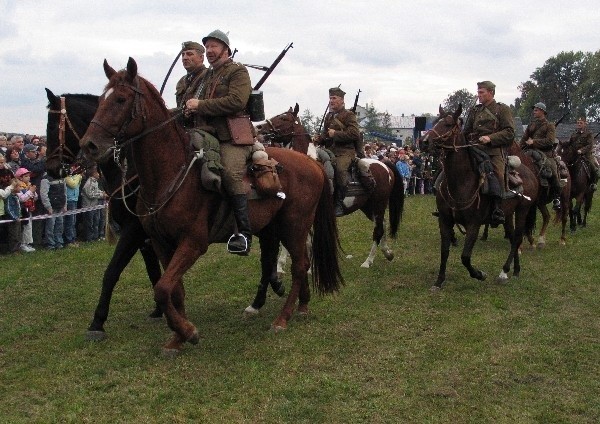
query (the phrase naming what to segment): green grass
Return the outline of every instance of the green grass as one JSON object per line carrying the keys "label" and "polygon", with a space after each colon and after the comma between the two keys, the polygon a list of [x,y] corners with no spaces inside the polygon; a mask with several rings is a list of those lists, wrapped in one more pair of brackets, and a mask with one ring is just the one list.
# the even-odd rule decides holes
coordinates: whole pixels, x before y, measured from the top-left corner
{"label": "green grass", "polygon": [[488,282],[473,281],[460,263],[460,248],[452,248],[444,291],[433,295],[429,290],[437,274],[439,253],[437,225],[431,214],[433,197],[408,197],[399,239],[394,244],[396,259],[388,263],[379,252],[371,269],[360,269],[370,247],[371,223],[358,213],[339,220],[344,252],[343,271],[347,284],[337,296],[313,297],[309,318],[291,320],[286,332],[275,334],[269,330],[283,302],[271,294],[259,317],[242,319],[242,311],[252,299],[259,276],[257,248],[248,259],[226,254],[223,245],[214,245],[186,276],[187,313],[202,335],[199,346],[187,346],[179,357],[166,360],[159,349],[171,334],[163,321],[151,321],[146,318],[152,307],[152,295],[140,256],[128,267],[116,289],[107,326],[108,339],[102,342],[86,342],[84,335],[96,305],[102,274],[113,248],[100,242],[73,249],[4,257],[0,293],[0,423],[35,422],[172,422],[415,423],[594,423],[600,421],[600,317],[597,211],[589,217],[589,227],[570,237],[566,247],[558,246],[559,228],[551,226],[544,251],[524,251],[521,278],[500,287],[493,282],[509,250],[498,229],[491,232],[491,240],[475,245],[474,263],[488,273]]}

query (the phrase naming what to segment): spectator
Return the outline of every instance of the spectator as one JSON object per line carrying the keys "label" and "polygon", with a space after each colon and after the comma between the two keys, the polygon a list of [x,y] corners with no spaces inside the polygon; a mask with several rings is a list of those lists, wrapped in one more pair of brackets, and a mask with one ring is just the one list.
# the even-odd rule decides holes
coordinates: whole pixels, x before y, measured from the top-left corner
{"label": "spectator", "polygon": [[[67,188],[66,194],[67,198],[67,210],[72,211],[77,209],[78,202],[80,194],[80,187],[82,179],[82,175],[78,171],[78,167],[71,167],[70,175],[65,178],[65,181]],[[78,247],[76,227],[77,223],[76,214],[73,214],[64,216],[64,241],[66,246],[74,247]]]}
{"label": "spectator", "polygon": [[45,220],[44,243],[49,250],[59,249],[63,247],[63,240],[64,218],[60,213],[67,211],[66,196],[66,185],[64,179],[60,178],[55,178],[45,173],[41,181],[40,194],[42,203],[48,214],[53,215]]}
{"label": "spectator", "polygon": [[6,163],[8,167],[12,172],[14,174],[21,166],[21,162],[20,158],[19,151],[13,148],[14,147],[10,147],[7,149],[6,156]]}
{"label": "spectator", "polygon": [[404,155],[399,156],[399,160],[396,162],[396,166],[403,179],[404,185],[404,193],[406,196],[408,189],[408,183],[410,178],[411,172],[410,166],[408,162],[408,156]]}
{"label": "spectator", "polygon": [[[105,198],[106,194],[99,188],[98,183],[99,174],[97,169],[95,167],[88,170],[88,178],[83,187],[81,194],[81,205],[83,208],[96,206],[99,204],[99,200]],[[84,224],[84,241],[94,241],[99,239],[99,230],[100,216],[103,210],[97,209],[90,211],[84,212],[83,218]]]}
{"label": "spectator", "polygon": [[35,202],[38,196],[36,192],[36,186],[30,183],[31,172],[25,168],[19,168],[15,175],[18,180],[19,191],[18,195],[21,206],[21,216],[29,219],[22,225],[20,251],[27,253],[33,252],[36,250],[30,245],[33,243],[32,228],[32,214],[35,209]]}
{"label": "spectator", "polygon": [[[20,209],[18,206],[18,199],[17,194],[19,191],[17,179],[13,178],[7,182],[6,178],[2,178],[2,182],[0,185],[0,220],[9,220],[14,221],[3,225],[7,225],[8,237],[8,251],[11,253],[15,253],[19,252],[21,244],[21,223],[19,222],[20,214]],[[9,202],[14,206],[16,204],[16,209],[14,208],[6,207]],[[12,214],[11,214],[7,211],[12,211]]]}
{"label": "spectator", "polygon": [[6,155],[6,152],[8,148],[8,140],[6,136],[4,135],[0,135],[0,152],[2,155]]}
{"label": "spectator", "polygon": [[19,154],[20,160],[22,157],[22,152],[24,145],[24,140],[22,136],[17,135],[13,135],[10,139],[10,143],[12,148],[16,150]]}

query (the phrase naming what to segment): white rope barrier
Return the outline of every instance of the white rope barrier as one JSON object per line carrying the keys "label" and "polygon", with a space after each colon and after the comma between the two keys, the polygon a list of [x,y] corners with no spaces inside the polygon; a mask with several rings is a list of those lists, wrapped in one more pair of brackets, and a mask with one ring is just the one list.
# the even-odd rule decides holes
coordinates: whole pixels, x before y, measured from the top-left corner
{"label": "white rope barrier", "polygon": [[82,208],[57,213],[40,215],[29,217],[23,217],[18,220],[0,220],[0,224],[8,223],[12,223],[18,221],[42,220],[54,217],[72,215],[86,212],[105,208],[109,205],[107,203],[100,205]]}

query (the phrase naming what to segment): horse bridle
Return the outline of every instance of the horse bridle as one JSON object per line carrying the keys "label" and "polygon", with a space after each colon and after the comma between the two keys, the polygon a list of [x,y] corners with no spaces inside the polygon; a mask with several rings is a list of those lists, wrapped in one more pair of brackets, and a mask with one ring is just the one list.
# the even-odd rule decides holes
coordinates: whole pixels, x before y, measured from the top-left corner
{"label": "horse bridle", "polygon": [[[59,114],[59,133],[58,137],[59,141],[59,145],[46,157],[50,159],[58,156],[61,166],[66,165],[63,161],[63,157],[66,156],[74,162],[77,157],[66,145],[66,140],[65,135],[67,126],[74,135],[76,139],[80,142],[81,138],[75,129],[69,118],[66,108],[66,98],[63,96],[60,97],[60,110],[54,110],[50,109],[48,113]],[[66,151],[67,155],[64,154]]]}
{"label": "horse bridle", "polygon": [[[310,136],[304,129],[300,121],[296,116],[292,114],[294,117],[292,127],[289,133],[282,133],[281,130],[276,128],[271,120],[291,113],[289,112],[285,112],[271,119],[267,119],[266,122],[269,126],[269,132],[263,134],[264,138],[270,141],[275,141],[290,138],[290,144],[293,137],[306,136]],[[294,131],[294,126],[300,126],[304,131],[299,133]]]}

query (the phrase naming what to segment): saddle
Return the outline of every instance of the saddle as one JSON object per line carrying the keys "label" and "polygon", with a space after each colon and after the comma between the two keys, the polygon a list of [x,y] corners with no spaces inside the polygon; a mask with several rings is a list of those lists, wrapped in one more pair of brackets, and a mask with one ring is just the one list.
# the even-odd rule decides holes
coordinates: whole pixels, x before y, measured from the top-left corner
{"label": "saddle", "polygon": [[[500,188],[502,193],[502,198],[507,199],[511,198],[523,192],[523,181],[517,169],[521,164],[520,159],[516,156],[508,156],[507,160],[507,164]],[[482,183],[480,191],[481,194],[490,194],[490,181],[489,176],[494,174],[494,169],[489,155],[485,152],[479,149],[474,148],[469,150],[471,159],[473,162],[473,167],[478,170]]]}

